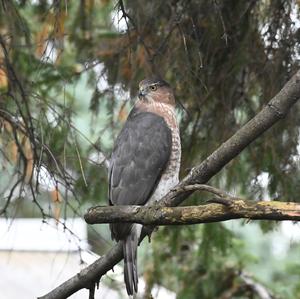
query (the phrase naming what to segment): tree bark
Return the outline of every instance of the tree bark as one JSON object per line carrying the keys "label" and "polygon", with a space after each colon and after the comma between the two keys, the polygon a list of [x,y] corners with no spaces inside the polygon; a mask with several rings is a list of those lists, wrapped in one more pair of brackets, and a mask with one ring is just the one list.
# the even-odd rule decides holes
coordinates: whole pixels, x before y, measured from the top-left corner
{"label": "tree bark", "polygon": [[177,207],[135,206],[115,206],[97,207],[91,208],[85,216],[86,222],[90,224],[111,223],[125,222],[128,223],[138,223],[146,225],[183,225],[204,223],[217,222],[233,219],[245,218],[255,220],[275,220],[280,221],[285,220],[300,221],[300,204],[275,201],[263,201],[257,202],[235,198],[231,201],[229,206],[215,203],[197,206]]}
{"label": "tree bark", "polygon": [[[285,85],[279,93],[252,119],[240,129],[229,139],[225,142],[205,160],[199,165],[193,168],[191,172],[178,184],[178,188],[197,183],[201,184],[205,183],[216,174],[229,162],[241,152],[247,146],[286,115],[290,109],[297,101],[300,97],[300,69]],[[117,244],[111,251],[70,279],[40,298],[45,299],[64,299],[82,288],[90,288],[91,284],[99,281],[100,277],[104,274],[122,259],[123,255],[121,245]],[[160,206],[177,206],[187,198],[193,191],[182,193],[176,196],[176,191],[170,191],[159,203]]]}

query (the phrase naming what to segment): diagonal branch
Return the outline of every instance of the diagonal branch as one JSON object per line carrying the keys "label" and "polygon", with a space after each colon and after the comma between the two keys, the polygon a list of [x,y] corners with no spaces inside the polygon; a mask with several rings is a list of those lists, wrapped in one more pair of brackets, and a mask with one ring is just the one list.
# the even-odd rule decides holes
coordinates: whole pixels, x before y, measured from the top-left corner
{"label": "diagonal branch", "polygon": [[263,285],[257,281],[254,280],[248,273],[243,271],[235,270],[228,268],[227,271],[229,279],[228,284],[229,288],[226,289],[217,299],[230,299],[236,296],[247,295],[249,296],[249,291],[251,296],[257,295],[257,298],[264,299],[277,299],[273,295],[271,291],[269,290]]}
{"label": "diagonal branch", "polygon": [[239,273],[239,276],[246,286],[251,289],[254,294],[257,294],[260,299],[275,299],[275,298],[267,288],[261,284],[257,282],[248,274],[244,272],[240,272],[242,273]]}
{"label": "diagonal branch", "polygon": [[[240,129],[205,160],[199,165],[193,168],[191,172],[176,186],[179,188],[197,183],[201,184],[205,183],[216,174],[229,162],[235,157],[252,142],[286,115],[300,97],[300,69],[285,85],[279,93],[251,120]],[[82,288],[89,288],[90,285],[96,282],[110,269],[121,260],[123,256],[121,244],[117,244],[109,252],[94,263],[83,270],[44,296],[39,299],[64,299]],[[175,196],[176,191],[171,191],[159,202],[160,206],[174,206],[178,205],[186,199],[192,192],[192,191]]]}

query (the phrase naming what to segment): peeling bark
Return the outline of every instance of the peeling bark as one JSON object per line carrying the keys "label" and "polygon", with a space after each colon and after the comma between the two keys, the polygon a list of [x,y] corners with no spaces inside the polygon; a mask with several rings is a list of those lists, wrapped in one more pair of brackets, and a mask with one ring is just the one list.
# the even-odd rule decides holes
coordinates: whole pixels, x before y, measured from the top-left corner
{"label": "peeling bark", "polygon": [[233,219],[237,219],[242,218],[254,220],[273,220],[280,221],[285,220],[300,221],[300,204],[291,202],[267,201],[263,201],[257,202],[236,198],[231,200],[229,206],[215,203],[198,206],[177,207],[137,206],[115,206],[97,207],[91,208],[85,216],[86,222],[90,224],[128,222],[126,223],[138,223],[146,225],[183,225],[204,223],[217,222]]}

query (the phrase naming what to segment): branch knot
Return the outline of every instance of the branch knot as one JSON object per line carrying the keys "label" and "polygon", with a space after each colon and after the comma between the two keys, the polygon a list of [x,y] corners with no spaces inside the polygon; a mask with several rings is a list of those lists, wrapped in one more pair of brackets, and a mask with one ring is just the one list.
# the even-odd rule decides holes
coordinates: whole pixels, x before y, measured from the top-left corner
{"label": "branch knot", "polygon": [[268,107],[269,107],[275,112],[276,116],[281,119],[285,117],[285,113],[284,113],[275,105],[271,102],[269,104],[268,102]]}

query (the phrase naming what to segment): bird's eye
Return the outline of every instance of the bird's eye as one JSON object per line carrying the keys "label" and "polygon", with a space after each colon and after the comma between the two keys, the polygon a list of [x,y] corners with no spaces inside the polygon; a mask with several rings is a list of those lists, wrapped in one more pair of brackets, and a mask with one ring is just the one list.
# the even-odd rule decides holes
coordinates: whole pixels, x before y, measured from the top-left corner
{"label": "bird's eye", "polygon": [[157,90],[157,86],[156,85],[152,85],[149,87],[151,91],[153,91]]}

